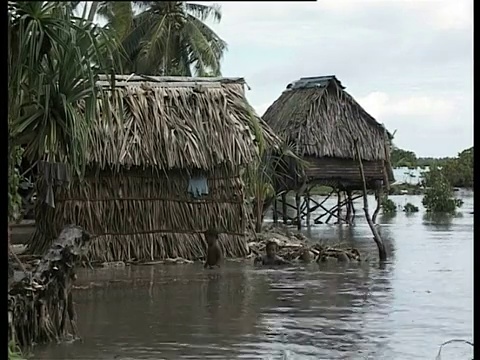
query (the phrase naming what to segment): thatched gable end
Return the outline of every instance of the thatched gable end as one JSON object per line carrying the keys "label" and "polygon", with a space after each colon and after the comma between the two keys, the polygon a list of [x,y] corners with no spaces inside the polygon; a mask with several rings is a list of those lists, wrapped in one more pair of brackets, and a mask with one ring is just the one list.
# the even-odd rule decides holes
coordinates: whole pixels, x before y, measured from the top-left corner
{"label": "thatched gable end", "polygon": [[244,92],[245,81],[241,78],[196,78],[174,77],[120,76],[101,76],[97,84],[101,89],[101,96],[97,105],[97,121],[91,134],[88,161],[102,168],[117,166],[128,167],[133,166],[152,167],[165,170],[194,168],[208,170],[222,164],[233,166],[249,163],[257,156],[259,140],[269,144],[274,143],[276,137],[255,113],[246,100]]}
{"label": "thatched gable end", "polygon": [[371,116],[346,92],[344,87],[335,76],[321,76],[317,77],[302,78],[288,85],[286,90],[282,94],[266,111],[263,118],[272,128],[276,134],[288,141],[295,143],[300,155],[305,156],[352,159],[356,156],[353,144],[353,139],[358,138],[361,159],[369,161],[385,160],[388,155],[389,140],[390,136],[383,125],[379,123]]}

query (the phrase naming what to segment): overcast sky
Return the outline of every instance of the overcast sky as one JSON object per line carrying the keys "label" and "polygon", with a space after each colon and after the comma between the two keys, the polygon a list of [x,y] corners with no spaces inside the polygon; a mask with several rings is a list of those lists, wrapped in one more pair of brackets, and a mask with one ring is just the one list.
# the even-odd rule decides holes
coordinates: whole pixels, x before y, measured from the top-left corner
{"label": "overcast sky", "polygon": [[419,156],[453,156],[462,150],[473,145],[473,0],[373,0],[322,0],[318,2],[216,2],[221,6],[223,17],[220,24],[210,25],[228,43],[229,49],[223,62],[223,76],[244,76],[251,89],[247,93],[248,99],[260,115],[277,98],[289,83],[303,76],[336,75],[349,92],[367,111],[392,132],[397,130],[394,140],[397,146],[413,151]]}

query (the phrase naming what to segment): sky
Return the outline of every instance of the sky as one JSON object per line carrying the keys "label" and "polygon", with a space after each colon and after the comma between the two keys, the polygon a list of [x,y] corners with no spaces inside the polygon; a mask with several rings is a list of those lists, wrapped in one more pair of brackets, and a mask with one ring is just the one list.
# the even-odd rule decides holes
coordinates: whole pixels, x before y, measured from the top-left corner
{"label": "sky", "polygon": [[222,66],[222,76],[239,76],[245,78],[251,90],[247,91],[248,100],[260,116],[280,96],[287,84],[304,76],[335,75],[362,107],[392,132],[396,131],[394,141],[398,147],[413,151],[419,156],[445,157],[452,156],[473,145],[473,0],[323,0],[316,2],[216,2],[222,8],[222,20],[219,24],[208,23],[229,45]]}

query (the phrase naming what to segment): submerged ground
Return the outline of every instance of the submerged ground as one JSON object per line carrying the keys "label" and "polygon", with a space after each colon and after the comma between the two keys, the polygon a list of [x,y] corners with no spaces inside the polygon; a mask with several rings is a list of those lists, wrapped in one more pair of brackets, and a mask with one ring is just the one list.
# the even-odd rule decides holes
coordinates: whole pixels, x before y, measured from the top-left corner
{"label": "submerged ground", "polygon": [[[407,215],[400,211],[395,217],[379,217],[382,235],[389,248],[390,260],[383,269],[376,264],[320,265],[314,264],[279,270],[255,269],[250,264],[230,262],[220,270],[204,270],[200,264],[147,266],[113,269],[81,270],[76,285],[93,285],[91,290],[76,290],[75,296],[79,330],[84,341],[67,344],[42,346],[35,349],[34,359],[234,359],[397,359],[401,360],[434,359],[441,343],[453,338],[473,339],[473,214],[473,194],[460,194],[465,203],[458,218],[425,220],[420,196],[390,196],[399,206],[409,201],[420,207],[421,213]],[[377,254],[370,231],[363,218],[359,217],[355,226],[319,225],[307,231],[312,238],[337,242],[340,238],[376,258]],[[450,344],[442,352],[442,359],[472,359],[473,350],[469,346]],[[361,204],[357,204],[357,214],[361,215]]]}

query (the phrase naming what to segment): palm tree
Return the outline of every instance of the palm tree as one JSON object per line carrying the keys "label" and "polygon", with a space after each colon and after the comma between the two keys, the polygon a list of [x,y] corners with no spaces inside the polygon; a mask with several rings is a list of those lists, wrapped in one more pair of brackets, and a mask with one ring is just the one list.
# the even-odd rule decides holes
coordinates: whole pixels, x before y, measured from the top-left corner
{"label": "palm tree", "polygon": [[[220,62],[227,47],[226,43],[204,22],[211,19],[217,22],[221,20],[221,12],[219,7],[215,5],[203,5],[184,2],[168,1],[157,2],[153,1],[146,1],[122,2],[101,2],[98,6],[98,14],[107,19],[107,28],[111,29],[118,37],[122,44],[127,56],[124,66],[124,70],[129,73],[134,72],[149,75],[173,75],[190,76],[194,74],[198,76],[219,76],[221,66]],[[134,6],[138,7],[140,12],[135,15]]]}
{"label": "palm tree", "polygon": [[77,173],[81,173],[85,154],[85,139],[96,101],[95,81],[98,74],[111,71],[113,54],[117,47],[114,40],[103,30],[91,22],[72,16],[69,3],[51,2],[25,2],[9,2],[9,96],[9,126],[12,138],[24,147],[26,157],[33,161],[41,159],[52,161],[68,162]]}
{"label": "palm tree", "polygon": [[[76,174],[83,175],[88,128],[93,115],[96,98],[95,83],[97,74],[104,73],[114,65],[114,52],[118,47],[113,39],[104,31],[89,21],[72,16],[72,3],[33,1],[8,1],[8,90],[9,160],[12,165],[18,162],[20,147],[25,158],[31,163],[42,160],[67,163]],[[9,221],[13,219],[17,192],[18,174],[13,165],[9,167]]]}

